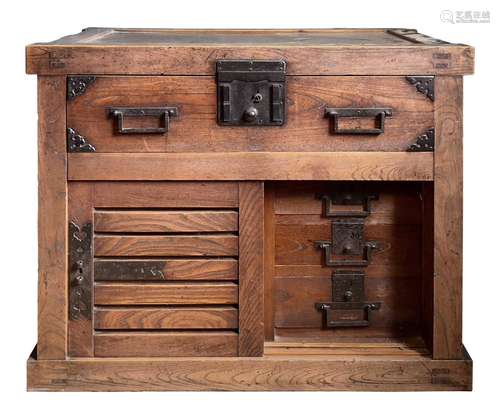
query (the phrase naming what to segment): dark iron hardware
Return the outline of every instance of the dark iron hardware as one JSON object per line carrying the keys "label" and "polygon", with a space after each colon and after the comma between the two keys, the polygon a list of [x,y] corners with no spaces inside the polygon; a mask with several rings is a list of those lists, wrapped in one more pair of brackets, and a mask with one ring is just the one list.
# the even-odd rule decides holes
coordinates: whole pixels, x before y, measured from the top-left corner
{"label": "dark iron hardware", "polygon": [[[331,134],[344,135],[378,135],[384,133],[385,117],[389,117],[392,116],[392,108],[333,108],[329,107],[325,109],[325,116],[331,120]],[[351,118],[358,117],[360,118],[365,117],[375,117],[375,128],[363,129],[343,129],[339,128],[339,118],[347,117]]]}
{"label": "dark iron hardware", "polygon": [[344,327],[365,327],[370,325],[370,312],[379,309],[381,305],[379,302],[365,302],[364,287],[364,273],[359,271],[338,270],[333,272],[332,277],[332,301],[328,302],[319,302],[314,305],[317,309],[324,312],[326,316],[326,325],[329,328]]}
{"label": "dark iron hardware", "polygon": [[413,85],[414,85],[417,91],[425,95],[432,101],[434,101],[434,76],[406,76],[406,80]]}
{"label": "dark iron hardware", "polygon": [[[115,118],[117,124],[116,128],[118,133],[123,134],[163,134],[169,131],[170,118],[178,116],[178,107],[113,107],[108,109],[108,115]],[[124,120],[126,116],[131,117],[137,117],[156,116],[161,118],[162,126],[146,128],[142,127],[138,128],[128,127],[124,127]]]}
{"label": "dark iron hardware", "polygon": [[67,152],[94,152],[96,151],[95,147],[86,140],[83,136],[79,134],[72,128],[67,128]]}
{"label": "dark iron hardware", "polygon": [[164,271],[166,267],[166,262],[153,260],[136,261],[104,260],[94,261],[94,279],[97,281],[112,281],[116,280],[120,281],[135,280],[164,280],[165,278]]}
{"label": "dark iron hardware", "polygon": [[424,133],[417,137],[416,141],[408,147],[407,151],[412,152],[430,152],[434,151],[435,137],[435,132],[434,128],[430,128]]}
{"label": "dark iron hardware", "polygon": [[220,125],[279,126],[285,124],[286,72],[286,61],[236,60],[221,60],[216,63],[217,83],[217,120]]}
{"label": "dark iron hardware", "polygon": [[[369,241],[365,243],[364,236],[364,220],[360,219],[349,219],[345,220],[333,220],[331,226],[331,242],[327,241],[314,241],[317,248],[323,250],[325,266],[331,267],[346,266],[368,266],[371,260],[371,254],[373,250],[377,248],[377,243]],[[363,256],[359,259],[345,258],[345,256]],[[331,256],[342,256],[342,258],[335,259]]]}
{"label": "dark iron hardware", "polygon": [[73,76],[67,78],[67,100],[73,100],[78,96],[82,95],[91,84],[95,82],[96,78],[95,76]]}
{"label": "dark iron hardware", "polygon": [[[378,200],[378,194],[370,193],[369,194],[356,192],[334,192],[330,194],[317,194],[315,198],[323,200],[323,217],[367,217],[371,211],[371,200]],[[363,209],[360,211],[333,211],[333,205],[361,205]]]}
{"label": "dark iron hardware", "polygon": [[[323,250],[325,266],[331,267],[348,266],[366,266],[370,263],[372,251],[378,247],[377,242],[371,241],[365,241],[364,234],[364,219],[371,213],[371,200],[378,200],[378,194],[353,191],[340,190],[329,194],[319,194],[315,197],[323,201],[323,216],[333,218],[331,225],[331,241],[315,241],[314,243],[317,248]],[[345,205],[350,206],[361,205],[363,210],[336,211],[332,210],[334,205],[340,206]],[[347,258],[347,256],[360,256],[360,258]],[[334,259],[333,256],[341,256]]]}
{"label": "dark iron hardware", "polygon": [[92,249],[92,224],[88,223],[81,227],[71,221],[69,224],[69,316],[71,320],[86,319],[91,319],[92,307],[92,293],[91,288],[92,284],[91,271]]}

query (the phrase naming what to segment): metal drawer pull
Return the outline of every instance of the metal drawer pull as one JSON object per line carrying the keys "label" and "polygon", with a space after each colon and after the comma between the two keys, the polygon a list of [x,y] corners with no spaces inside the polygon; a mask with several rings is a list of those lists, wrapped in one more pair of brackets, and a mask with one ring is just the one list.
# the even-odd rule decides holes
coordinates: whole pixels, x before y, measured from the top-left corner
{"label": "metal drawer pull", "polygon": [[[325,108],[325,117],[330,118],[331,120],[331,134],[350,135],[378,135],[384,133],[384,125],[385,117],[389,117],[392,116],[392,108]],[[343,117],[376,117],[375,128],[365,129],[343,129],[339,128],[339,119]]]}
{"label": "metal drawer pull", "polygon": [[[130,107],[113,107],[108,109],[108,114],[110,117],[114,117],[117,123],[117,132],[121,134],[162,134],[168,132],[170,123],[170,118],[178,116],[178,107],[138,107],[134,108]],[[124,118],[127,117],[136,117],[157,116],[161,118],[162,122],[162,126],[159,127],[143,128],[124,127]]]}

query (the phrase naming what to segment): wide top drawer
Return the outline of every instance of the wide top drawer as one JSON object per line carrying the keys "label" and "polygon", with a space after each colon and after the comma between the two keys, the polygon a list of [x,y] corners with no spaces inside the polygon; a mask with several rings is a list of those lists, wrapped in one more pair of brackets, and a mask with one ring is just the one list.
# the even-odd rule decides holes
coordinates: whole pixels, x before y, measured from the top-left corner
{"label": "wide top drawer", "polygon": [[68,78],[67,122],[68,132],[68,149],[72,152],[123,153],[146,152],[193,153],[220,152],[294,152],[374,151],[408,151],[418,138],[434,127],[433,77],[373,76],[286,76],[285,113],[283,126],[228,126],[218,123],[217,81],[211,76],[137,76],[123,77],[103,76],[97,77],[73,76]]}

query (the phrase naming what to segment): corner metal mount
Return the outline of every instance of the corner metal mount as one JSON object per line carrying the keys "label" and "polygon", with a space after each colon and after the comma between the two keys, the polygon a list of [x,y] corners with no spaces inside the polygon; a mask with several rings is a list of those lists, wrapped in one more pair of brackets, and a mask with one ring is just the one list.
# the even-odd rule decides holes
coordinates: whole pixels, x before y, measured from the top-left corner
{"label": "corner metal mount", "polygon": [[433,102],[435,97],[434,90],[434,76],[406,76],[406,80],[413,85],[414,85],[417,91],[425,95]]}
{"label": "corner metal mount", "polygon": [[95,76],[73,76],[67,78],[67,100],[73,100],[78,96],[82,95],[91,84],[95,82],[96,78]]}
{"label": "corner metal mount", "polygon": [[434,151],[435,143],[435,132],[434,128],[430,128],[424,133],[417,137],[416,141],[407,148],[407,152],[430,152]]}
{"label": "corner metal mount", "polygon": [[92,144],[88,143],[86,139],[82,135],[78,134],[76,130],[72,128],[67,128],[67,151],[72,153],[75,152],[95,152],[96,150]]}

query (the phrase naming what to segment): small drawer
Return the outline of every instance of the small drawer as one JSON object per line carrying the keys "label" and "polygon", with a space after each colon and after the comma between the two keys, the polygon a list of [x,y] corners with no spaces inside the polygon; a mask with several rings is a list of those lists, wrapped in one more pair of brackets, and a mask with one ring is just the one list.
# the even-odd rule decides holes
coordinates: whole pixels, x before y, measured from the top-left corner
{"label": "small drawer", "polygon": [[349,151],[407,151],[418,137],[434,127],[434,106],[430,96],[418,91],[414,83],[404,76],[287,76],[286,81],[285,117],[283,126],[261,126],[249,125],[225,126],[217,123],[217,92],[215,78],[211,76],[138,76],[122,77],[104,76],[97,78],[67,100],[68,147],[70,151],[121,152],[161,152],[184,153],[265,151],[269,152],[300,151],[320,152]]}

